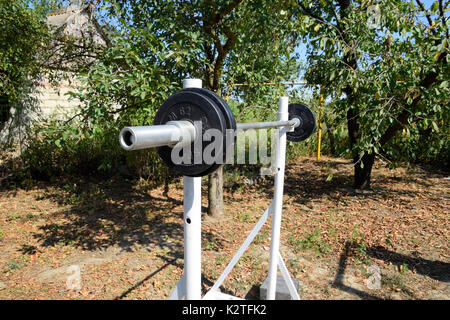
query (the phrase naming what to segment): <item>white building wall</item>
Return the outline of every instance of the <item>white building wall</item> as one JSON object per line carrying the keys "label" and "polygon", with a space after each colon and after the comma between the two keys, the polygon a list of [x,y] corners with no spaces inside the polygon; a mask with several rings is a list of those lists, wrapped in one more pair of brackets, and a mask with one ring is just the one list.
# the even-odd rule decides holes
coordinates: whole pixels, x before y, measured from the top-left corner
{"label": "white building wall", "polygon": [[71,84],[67,81],[64,81],[56,86],[45,82],[41,83],[37,89],[36,96],[39,102],[40,113],[39,118],[43,120],[54,116],[59,119],[63,119],[74,115],[78,106],[80,105],[79,99],[70,99],[69,92],[78,92],[77,85]]}

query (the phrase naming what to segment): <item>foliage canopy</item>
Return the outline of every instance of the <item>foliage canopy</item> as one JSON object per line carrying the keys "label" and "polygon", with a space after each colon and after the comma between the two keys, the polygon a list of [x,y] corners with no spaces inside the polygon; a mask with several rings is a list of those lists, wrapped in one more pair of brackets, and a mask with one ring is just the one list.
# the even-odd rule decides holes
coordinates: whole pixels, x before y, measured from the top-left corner
{"label": "foliage canopy", "polygon": [[[448,2],[437,1],[427,10],[420,1],[374,1],[318,1],[313,3],[306,1],[298,1],[300,25],[304,34],[308,37],[308,68],[306,77],[309,82],[320,85],[322,92],[333,101],[332,106],[337,119],[346,119],[351,153],[355,163],[355,187],[369,186],[371,169],[375,154],[394,161],[412,156],[414,143],[404,143],[408,136],[413,141],[422,136],[427,140],[431,135],[440,141],[433,152],[448,152],[448,131],[450,86],[449,81],[449,59]],[[404,137],[396,138],[403,128]],[[407,145],[410,149],[404,152]]]}

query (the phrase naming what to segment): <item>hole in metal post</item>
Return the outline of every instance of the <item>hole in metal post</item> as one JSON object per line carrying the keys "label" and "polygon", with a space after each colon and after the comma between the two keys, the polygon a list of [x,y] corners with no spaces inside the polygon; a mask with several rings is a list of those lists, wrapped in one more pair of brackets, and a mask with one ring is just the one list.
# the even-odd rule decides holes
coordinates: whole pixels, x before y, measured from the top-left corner
{"label": "hole in metal post", "polygon": [[186,221],[189,225],[191,223],[191,219],[189,218],[187,218]]}

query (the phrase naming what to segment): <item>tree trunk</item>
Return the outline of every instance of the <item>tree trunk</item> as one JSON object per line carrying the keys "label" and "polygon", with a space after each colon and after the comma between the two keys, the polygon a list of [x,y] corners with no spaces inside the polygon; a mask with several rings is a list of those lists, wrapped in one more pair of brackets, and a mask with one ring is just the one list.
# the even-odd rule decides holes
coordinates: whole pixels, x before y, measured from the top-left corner
{"label": "tree trunk", "polygon": [[209,175],[208,184],[208,215],[215,217],[219,217],[223,215],[223,166],[220,166],[218,169]]}
{"label": "tree trunk", "polygon": [[327,134],[329,139],[330,147],[330,151],[331,155],[336,156],[336,144],[334,134],[332,131],[332,128],[327,126]]}
{"label": "tree trunk", "polygon": [[[369,154],[365,152],[360,162],[355,163],[354,182],[354,189],[370,189],[371,176],[372,168],[374,163],[375,157],[374,153]],[[362,168],[361,166],[362,163]]]}
{"label": "tree trunk", "polygon": [[0,96],[0,131],[1,131],[9,119],[11,115],[10,113],[10,109],[9,100],[7,96]]}
{"label": "tree trunk", "polygon": [[[354,152],[354,147],[357,143],[359,139],[360,135],[360,127],[358,121],[358,115],[355,110],[353,110],[351,106],[347,112],[347,125],[350,144],[351,149],[354,153],[353,157],[356,162],[358,159],[358,152]],[[349,104],[351,103],[355,103],[357,99],[351,99],[351,101],[348,97]]]}
{"label": "tree trunk", "polygon": [[[208,215],[216,218],[222,216],[224,212],[223,209],[223,164],[219,168],[208,176]],[[212,86],[209,88],[221,97],[221,92],[219,88],[218,78],[213,77],[212,81],[213,79]]]}
{"label": "tree trunk", "polygon": [[375,157],[375,153],[368,154],[367,150],[363,155],[361,159],[360,158],[358,150],[355,147],[361,135],[359,122],[358,124],[359,117],[356,110],[349,108],[347,112],[347,124],[350,143],[351,149],[353,151],[354,173],[354,183],[353,187],[356,189],[370,189],[370,183],[371,173]]}

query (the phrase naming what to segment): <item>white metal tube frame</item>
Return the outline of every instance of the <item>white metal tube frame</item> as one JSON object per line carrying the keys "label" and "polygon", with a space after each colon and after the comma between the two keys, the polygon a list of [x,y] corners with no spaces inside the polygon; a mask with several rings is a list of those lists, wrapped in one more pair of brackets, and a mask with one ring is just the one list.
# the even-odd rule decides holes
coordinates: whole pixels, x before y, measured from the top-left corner
{"label": "white metal tube frame", "polygon": [[[274,126],[266,126],[267,123],[262,124],[259,128],[275,127],[282,127],[278,132],[276,155],[276,168],[274,188],[274,198],[268,207],[235,255],[231,260],[216,282],[206,294],[203,299],[209,299],[214,300],[218,299],[225,300],[229,299],[231,300],[239,298],[219,292],[219,288],[223,282],[260,230],[272,212],[273,213],[272,226],[271,247],[268,280],[267,300],[274,300],[276,296],[277,271],[279,267],[292,299],[299,300],[300,298],[279,251],[280,235],[282,211],[282,203],[284,180],[285,163],[286,141],[286,133],[294,129],[299,123],[292,120],[288,121],[288,97],[279,97],[279,104],[278,121],[270,123]],[[250,124],[246,127],[239,128],[240,124],[236,128],[242,130],[252,129],[259,126],[254,124]]]}
{"label": "white metal tube frame", "polygon": [[[183,181],[184,230],[184,277],[183,281],[185,288],[185,298],[188,300],[197,300],[201,299],[201,177],[194,177],[184,176]],[[202,88],[202,81],[199,79],[185,79],[183,82],[183,88]],[[191,134],[192,142],[195,138],[195,135]]]}
{"label": "white metal tube frame", "polygon": [[[274,187],[274,197],[271,203],[216,282],[202,299],[239,299],[239,298],[219,292],[218,289],[239,259],[251,243],[270,215],[273,212],[270,258],[268,278],[268,287],[267,298],[271,300],[275,299],[278,266],[289,290],[292,299],[300,299],[279,251],[285,164],[286,142],[286,132],[292,131],[301,124],[298,117],[288,121],[288,97],[280,97],[279,102],[278,121],[270,122],[246,123],[237,124],[237,131],[242,130],[272,128],[279,128],[278,133],[276,153],[276,169]],[[201,177],[195,177],[183,176],[184,233],[184,273],[168,299],[180,299],[184,297],[188,300],[201,300]],[[195,140],[196,134],[194,125],[187,121],[171,121],[163,125],[135,127],[129,127],[123,128],[119,136],[119,141],[124,150],[135,150],[166,145],[188,144]],[[200,79],[184,79],[183,88],[203,87]]]}

